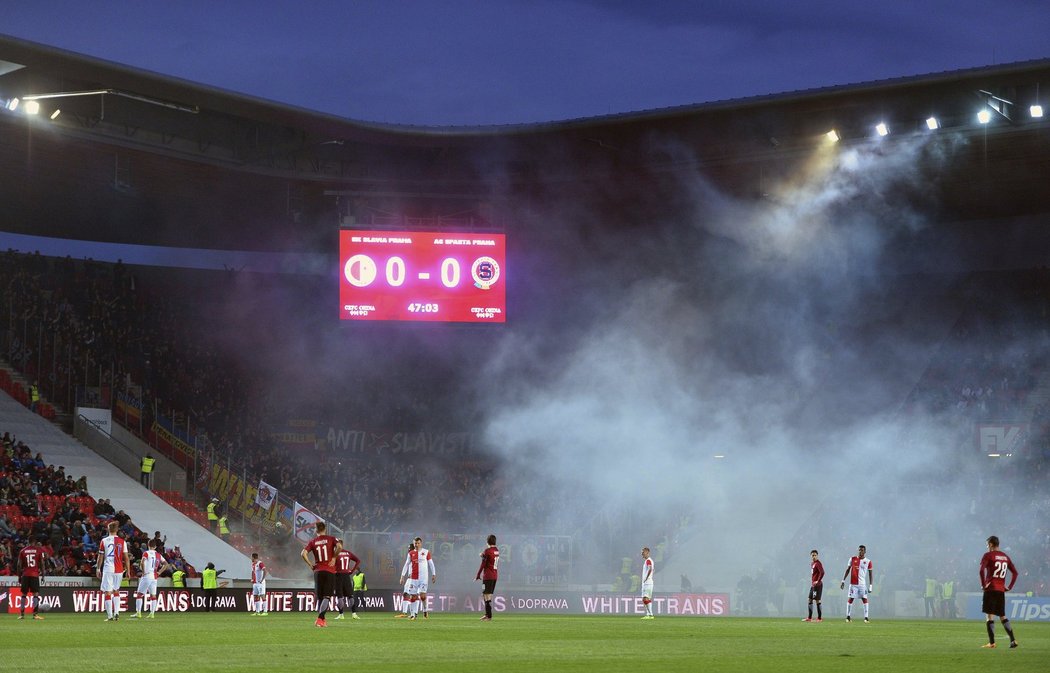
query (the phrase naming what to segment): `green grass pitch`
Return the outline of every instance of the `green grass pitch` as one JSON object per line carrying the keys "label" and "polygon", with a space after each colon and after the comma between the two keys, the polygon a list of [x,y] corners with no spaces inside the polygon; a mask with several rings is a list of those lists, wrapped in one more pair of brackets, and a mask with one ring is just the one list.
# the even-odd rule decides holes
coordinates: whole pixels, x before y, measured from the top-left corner
{"label": "green grass pitch", "polygon": [[997,628],[998,649],[982,651],[986,629],[981,621],[878,621],[869,625],[832,620],[817,624],[792,619],[659,617],[651,622],[624,616],[545,616],[499,615],[490,623],[479,622],[477,615],[441,613],[412,622],[384,613],[365,614],[361,620],[328,620],[328,629],[314,628],[311,613],[275,614],[263,618],[237,613],[159,613],[154,620],[132,620],[125,614],[118,623],[106,623],[102,615],[48,613],[43,621],[19,620],[13,615],[0,615],[0,671],[40,672],[73,671],[80,673],[145,670],[197,671],[322,671],[346,668],[365,672],[423,670],[428,673],[485,672],[630,671],[634,673],[672,673],[680,671],[841,673],[851,669],[869,673],[1004,671],[1011,673],[1050,671],[1050,623],[1016,623],[1019,648],[1011,651],[1001,627]]}

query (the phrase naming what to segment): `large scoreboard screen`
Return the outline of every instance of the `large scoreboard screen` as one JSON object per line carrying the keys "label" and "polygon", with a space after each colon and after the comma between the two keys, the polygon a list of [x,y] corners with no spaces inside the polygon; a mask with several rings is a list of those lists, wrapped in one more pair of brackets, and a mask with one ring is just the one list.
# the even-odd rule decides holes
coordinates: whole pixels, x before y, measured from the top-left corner
{"label": "large scoreboard screen", "polygon": [[415,321],[485,323],[506,322],[505,234],[359,230],[340,230],[340,319],[345,320]]}

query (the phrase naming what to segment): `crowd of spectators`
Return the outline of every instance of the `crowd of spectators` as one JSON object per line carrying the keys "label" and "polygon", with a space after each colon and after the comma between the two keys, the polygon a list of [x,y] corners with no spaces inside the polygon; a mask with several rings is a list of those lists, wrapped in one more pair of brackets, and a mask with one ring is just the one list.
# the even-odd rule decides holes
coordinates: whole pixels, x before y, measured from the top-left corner
{"label": "crowd of spectators", "polygon": [[1044,345],[1050,326],[1046,317],[1050,298],[1050,275],[1045,268],[1030,271],[973,277],[960,292],[965,301],[961,315],[909,396],[905,409],[919,408],[932,413],[948,412],[963,420],[977,421],[1014,419],[1025,413],[1028,396],[1038,383],[1040,373],[1046,371],[1050,359]]}
{"label": "crowd of spectators", "polygon": [[[263,364],[254,369],[240,356],[216,345],[215,333],[223,329],[199,302],[203,293],[186,288],[235,285],[236,277],[224,272],[131,271],[123,264],[57,258],[7,251],[0,267],[0,282],[8,318],[8,359],[31,379],[38,379],[47,398],[69,406],[76,394],[67,382],[117,390],[133,390],[142,400],[141,422],[130,424],[129,430],[146,436],[157,413],[174,415],[179,426],[191,426],[217,459],[248,471],[345,529],[382,531],[436,519],[449,528],[476,521],[480,512],[503,515],[500,523],[518,530],[558,527],[558,514],[571,512],[502,477],[497,468],[477,455],[386,460],[339,460],[337,453],[298,455],[276,442],[268,431],[275,420],[290,414],[283,401],[265,393]],[[375,405],[387,409],[381,423],[400,418],[411,425],[414,409],[421,407],[417,386],[405,382],[402,395],[388,405]]]}
{"label": "crowd of spectators", "polygon": [[[128,543],[129,556],[136,563],[146,548],[149,536],[137,528],[124,510],[117,510],[105,499],[96,500],[88,494],[86,477],[75,479],[66,473],[64,467],[46,463],[39,452],[35,454],[26,444],[5,432],[2,438],[3,449],[0,458],[0,575],[18,575],[17,560],[19,551],[32,541],[39,542],[47,554],[45,572],[50,575],[94,577],[99,541],[107,534],[106,527],[113,519],[120,523],[120,534]],[[195,577],[196,571],[184,558],[177,546],[166,550],[166,556],[172,565]],[[166,538],[158,530],[155,534],[159,550],[165,549]]]}

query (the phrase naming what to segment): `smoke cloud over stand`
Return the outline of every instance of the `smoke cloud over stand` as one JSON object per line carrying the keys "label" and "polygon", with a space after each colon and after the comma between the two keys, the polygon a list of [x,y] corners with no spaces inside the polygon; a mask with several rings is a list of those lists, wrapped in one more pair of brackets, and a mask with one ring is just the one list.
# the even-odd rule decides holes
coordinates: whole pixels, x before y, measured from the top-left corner
{"label": "smoke cloud over stand", "polygon": [[[820,547],[831,583],[860,544],[866,544],[879,572],[903,574],[921,562],[908,533],[929,524],[958,533],[967,547],[963,565],[979,558],[981,538],[965,524],[974,483],[958,453],[972,449],[972,435],[951,416],[901,407],[959,313],[939,303],[958,275],[924,276],[900,255],[937,209],[919,188],[951,159],[954,141],[898,141],[889,151],[873,145],[824,148],[761,200],[728,196],[698,174],[681,175],[672,195],[638,196],[652,215],[651,226],[610,231],[610,241],[582,240],[580,233],[603,227],[586,204],[559,202],[547,212],[529,211],[528,217],[557,221],[570,231],[549,246],[586,267],[585,278],[562,283],[556,272],[530,277],[529,283],[549,283],[554,313],[572,323],[565,311],[588,320],[543,334],[513,335],[484,377],[501,385],[488,392],[486,442],[512,472],[527,480],[534,497],[567,502],[550,523],[555,532],[594,534],[592,563],[577,564],[598,571],[667,535],[680,543],[658,580],[664,590],[676,589],[680,572],[709,590],[732,590],[741,575],[772,566],[792,582],[807,576],[809,548]],[[533,359],[542,359],[553,373],[535,377]],[[582,583],[606,583],[611,577],[578,577]]]}

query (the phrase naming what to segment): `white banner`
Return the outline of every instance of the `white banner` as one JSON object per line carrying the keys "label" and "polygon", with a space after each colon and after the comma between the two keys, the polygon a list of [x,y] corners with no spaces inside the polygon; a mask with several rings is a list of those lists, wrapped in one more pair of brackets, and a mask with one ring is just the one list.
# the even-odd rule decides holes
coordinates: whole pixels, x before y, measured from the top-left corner
{"label": "white banner", "polygon": [[258,490],[255,501],[255,504],[263,510],[269,511],[277,497],[277,489],[271,486],[264,481],[260,479]]}
{"label": "white banner", "polygon": [[295,502],[292,520],[294,533],[295,537],[304,543],[307,543],[316,536],[316,523],[324,520],[299,503]]}
{"label": "white banner", "polygon": [[83,417],[84,421],[107,436],[111,436],[111,409],[105,409],[86,407],[75,407],[75,413],[77,418]]}
{"label": "white banner", "polygon": [[982,423],[977,425],[978,445],[981,452],[990,457],[1010,456],[1021,451],[1028,436],[1029,424],[1021,423]]}

